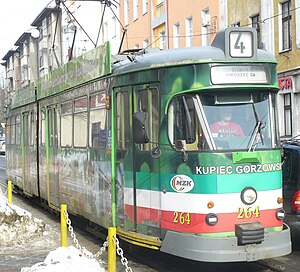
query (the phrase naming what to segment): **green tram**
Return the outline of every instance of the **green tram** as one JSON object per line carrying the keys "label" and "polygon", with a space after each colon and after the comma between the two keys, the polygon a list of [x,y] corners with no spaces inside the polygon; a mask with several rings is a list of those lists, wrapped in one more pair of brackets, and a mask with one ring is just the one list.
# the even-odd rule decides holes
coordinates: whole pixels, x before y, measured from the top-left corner
{"label": "green tram", "polygon": [[251,28],[229,28],[218,33],[212,46],[176,49],[163,51],[156,50],[135,52],[120,56],[111,56],[109,43],[96,48],[43,77],[37,82],[17,92],[7,113],[6,138],[7,179],[12,180],[15,187],[27,195],[38,198],[52,208],[59,210],[62,203],[67,203],[69,213],[81,216],[105,228],[115,224],[119,238],[137,245],[159,250],[177,256],[194,260],[212,262],[251,261],[285,255],[291,252],[290,229],[283,223],[284,215],[282,193],[281,150],[277,125],[276,95],[278,91],[275,57],[267,52],[257,49],[256,32]]}

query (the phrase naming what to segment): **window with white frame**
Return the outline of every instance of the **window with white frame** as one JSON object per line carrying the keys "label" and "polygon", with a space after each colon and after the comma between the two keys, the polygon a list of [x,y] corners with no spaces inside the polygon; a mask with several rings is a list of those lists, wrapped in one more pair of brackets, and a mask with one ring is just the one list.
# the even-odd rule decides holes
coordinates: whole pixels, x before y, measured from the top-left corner
{"label": "window with white frame", "polygon": [[103,34],[104,36],[103,35],[104,42],[108,41],[108,31],[109,33],[108,28],[108,22],[106,22],[108,21],[104,22],[103,28],[104,32]]}
{"label": "window with white frame", "polygon": [[133,3],[133,19],[136,20],[138,19],[138,0],[134,0]]}
{"label": "window with white frame", "polygon": [[147,13],[148,11],[148,0],[143,0],[143,14]]}
{"label": "window with white frame", "polygon": [[291,26],[292,22],[291,7],[291,1],[287,1],[281,4],[282,12],[282,50],[286,50],[291,49],[292,45],[292,31]]}
{"label": "window with white frame", "polygon": [[210,31],[211,17],[209,11],[209,9],[206,9],[201,12],[202,29],[201,34],[202,32],[202,46],[209,46],[210,44]]}
{"label": "window with white frame", "polygon": [[111,35],[112,38],[116,37],[117,27],[117,21],[115,16],[113,16],[112,19],[112,27],[113,25],[112,30],[112,37]]}
{"label": "window with white frame", "polygon": [[127,25],[128,25],[129,21],[129,0],[124,0],[124,24]]}
{"label": "window with white frame", "polygon": [[292,134],[292,114],[291,99],[291,95],[289,92],[288,94],[284,94],[284,126],[285,136],[291,136]]}
{"label": "window with white frame", "polygon": [[180,46],[180,24],[178,23],[174,25],[173,28],[173,43],[174,48],[179,48]]}
{"label": "window with white frame", "polygon": [[190,17],[186,19],[186,47],[189,47],[193,45],[193,24],[192,17]]}
{"label": "window with white frame", "polygon": [[166,49],[166,40],[165,31],[161,31],[163,32],[160,32],[160,49]]}

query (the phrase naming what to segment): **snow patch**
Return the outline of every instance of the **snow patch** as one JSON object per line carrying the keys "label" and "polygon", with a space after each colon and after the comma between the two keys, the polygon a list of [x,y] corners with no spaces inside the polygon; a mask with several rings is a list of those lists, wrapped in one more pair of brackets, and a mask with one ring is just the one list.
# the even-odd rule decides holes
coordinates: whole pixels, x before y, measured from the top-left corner
{"label": "snow patch", "polygon": [[34,265],[30,268],[22,268],[20,272],[57,272],[66,271],[79,272],[86,271],[93,272],[91,271],[105,272],[104,268],[101,267],[99,262],[94,259],[89,259],[82,255],[80,251],[73,246],[66,247],[60,247],[55,250],[50,252],[44,261],[45,262],[38,263]]}
{"label": "snow patch", "polygon": [[33,217],[32,214],[22,209],[17,206],[6,203],[6,200],[1,191],[0,196],[0,246],[11,246],[24,244],[36,237],[42,236],[45,231],[46,226],[45,223],[40,220]]}

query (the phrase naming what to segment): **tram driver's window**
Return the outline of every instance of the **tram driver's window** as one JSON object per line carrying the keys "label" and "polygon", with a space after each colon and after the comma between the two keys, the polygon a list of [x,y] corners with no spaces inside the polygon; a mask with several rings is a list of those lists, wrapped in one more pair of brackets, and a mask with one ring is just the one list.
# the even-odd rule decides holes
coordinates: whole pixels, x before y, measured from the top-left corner
{"label": "tram driver's window", "polygon": [[195,109],[192,98],[191,96],[177,96],[172,102],[169,108],[168,113],[168,130],[169,138],[172,144],[175,145],[177,141],[182,141],[188,150],[195,150],[203,147],[198,147],[197,140],[198,138],[198,143],[201,143],[202,135],[197,121]]}

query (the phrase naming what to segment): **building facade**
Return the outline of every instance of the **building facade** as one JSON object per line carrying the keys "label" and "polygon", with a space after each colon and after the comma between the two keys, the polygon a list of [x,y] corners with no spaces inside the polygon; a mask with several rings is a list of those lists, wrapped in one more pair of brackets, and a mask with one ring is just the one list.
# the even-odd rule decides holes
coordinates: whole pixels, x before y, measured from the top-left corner
{"label": "building facade", "polygon": [[300,0],[255,0],[251,1],[243,0],[230,0],[198,1],[188,0],[184,2],[177,0],[118,0],[109,5],[104,5],[99,2],[85,2],[70,1],[67,7],[58,6],[46,7],[34,20],[31,26],[39,30],[39,34],[37,38],[30,31],[22,34],[15,44],[15,48],[11,50],[2,58],[6,69],[4,90],[5,94],[5,104],[9,104],[12,93],[70,60],[95,47],[107,41],[111,41],[113,55],[125,50],[155,47],[162,49],[210,45],[217,32],[229,26],[244,27],[254,27],[257,31],[257,46],[274,54],[278,62],[278,83],[279,87],[278,102],[279,115],[279,132],[282,139],[286,139],[300,134],[300,124],[297,120],[300,114],[300,60],[299,56],[300,42]]}
{"label": "building facade", "polygon": [[225,27],[225,12],[223,12],[226,1],[196,1],[188,0],[184,2],[177,0],[120,0],[120,19],[125,29],[126,33],[124,41],[122,45],[122,50],[137,48],[157,47],[163,49],[197,46],[205,46],[210,44],[214,37],[216,32]]}

